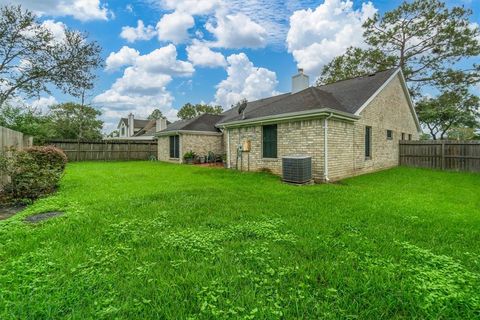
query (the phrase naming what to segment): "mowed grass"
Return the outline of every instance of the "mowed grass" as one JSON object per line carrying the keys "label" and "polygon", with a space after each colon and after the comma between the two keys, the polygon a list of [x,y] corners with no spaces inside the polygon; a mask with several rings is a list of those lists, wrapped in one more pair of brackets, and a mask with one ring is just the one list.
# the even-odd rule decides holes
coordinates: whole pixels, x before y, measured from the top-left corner
{"label": "mowed grass", "polygon": [[[399,168],[349,179],[337,184],[306,186],[285,185],[273,175],[149,162],[91,163],[70,163],[58,193],[31,206],[23,213],[0,223],[0,319],[7,319],[233,319],[470,319],[480,317],[480,175],[404,168]],[[23,223],[26,216],[50,210],[63,210],[65,215],[34,225]]]}

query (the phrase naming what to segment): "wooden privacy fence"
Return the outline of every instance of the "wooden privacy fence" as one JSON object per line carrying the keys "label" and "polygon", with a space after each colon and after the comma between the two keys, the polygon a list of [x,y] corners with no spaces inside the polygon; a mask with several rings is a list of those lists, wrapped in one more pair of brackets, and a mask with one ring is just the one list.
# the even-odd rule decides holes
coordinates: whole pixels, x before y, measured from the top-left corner
{"label": "wooden privacy fence", "polygon": [[[21,149],[32,146],[33,142],[33,138],[24,134],[20,132],[16,131],[0,126],[0,154],[3,154],[8,148],[13,147],[18,148],[16,149]],[[8,177],[4,175],[0,171],[0,188],[8,182]]]}
{"label": "wooden privacy fence", "polygon": [[435,140],[431,141],[400,141],[399,155],[400,165],[447,170],[467,171],[476,172],[480,172],[480,141],[458,141]]}
{"label": "wooden privacy fence", "polygon": [[52,145],[63,150],[67,156],[69,161],[107,161],[130,160],[147,160],[156,159],[157,155],[157,140],[131,141],[114,141],[110,140],[102,141],[83,141],[81,142],[69,140],[53,140],[45,143],[45,145]]}

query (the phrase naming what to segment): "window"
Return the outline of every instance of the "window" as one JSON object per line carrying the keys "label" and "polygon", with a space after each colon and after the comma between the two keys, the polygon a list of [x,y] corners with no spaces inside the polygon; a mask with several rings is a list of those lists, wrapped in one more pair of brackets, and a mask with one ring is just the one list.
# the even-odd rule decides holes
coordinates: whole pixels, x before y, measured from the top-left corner
{"label": "window", "polygon": [[412,134],[409,134],[408,136],[408,140],[412,140]]}
{"label": "window", "polygon": [[273,125],[269,125],[263,126],[263,158],[277,158],[277,125],[275,124]]}
{"label": "window", "polygon": [[169,136],[170,142],[170,158],[179,158],[179,135]]}
{"label": "window", "polygon": [[121,130],[121,136],[124,136],[125,134],[125,127],[122,127]]}
{"label": "window", "polygon": [[405,140],[405,133],[402,132],[401,136],[401,140]]}
{"label": "window", "polygon": [[365,129],[365,157],[366,159],[370,159],[371,157],[371,134],[372,128],[368,126]]}
{"label": "window", "polygon": [[393,138],[393,131],[391,130],[387,130],[387,138],[388,140],[392,140]]}

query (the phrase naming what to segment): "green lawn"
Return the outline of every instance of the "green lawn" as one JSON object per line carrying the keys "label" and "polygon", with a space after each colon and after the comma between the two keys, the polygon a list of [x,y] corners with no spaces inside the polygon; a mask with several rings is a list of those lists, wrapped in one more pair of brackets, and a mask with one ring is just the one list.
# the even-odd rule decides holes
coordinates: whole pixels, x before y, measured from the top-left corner
{"label": "green lawn", "polygon": [[[37,202],[21,214],[0,223],[0,319],[36,318],[111,319],[184,319],[188,318],[331,319],[471,319],[480,316],[480,175],[400,168],[354,178],[335,184],[298,187],[282,184],[276,176],[150,162],[92,163],[70,163],[57,194]],[[51,210],[64,210],[66,215],[30,226],[22,221],[26,216]]]}

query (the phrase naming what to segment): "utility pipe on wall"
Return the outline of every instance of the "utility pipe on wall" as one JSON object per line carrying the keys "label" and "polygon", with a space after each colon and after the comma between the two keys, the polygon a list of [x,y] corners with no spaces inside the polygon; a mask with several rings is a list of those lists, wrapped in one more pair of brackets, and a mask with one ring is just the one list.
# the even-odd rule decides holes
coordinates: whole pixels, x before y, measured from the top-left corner
{"label": "utility pipe on wall", "polygon": [[231,160],[230,151],[230,130],[227,128],[224,129],[227,131],[227,153],[226,158],[227,156],[227,168],[230,169],[230,158]]}
{"label": "utility pipe on wall", "polygon": [[333,115],[331,112],[330,115],[324,119],[324,127],[323,125],[324,133],[324,176],[325,182],[329,182],[328,173],[329,175],[328,168],[328,121]]}

